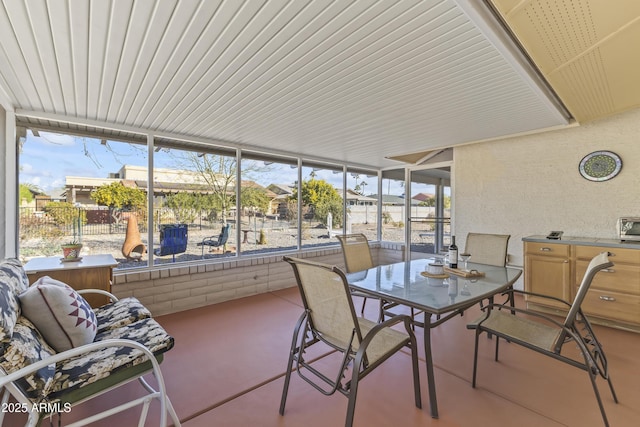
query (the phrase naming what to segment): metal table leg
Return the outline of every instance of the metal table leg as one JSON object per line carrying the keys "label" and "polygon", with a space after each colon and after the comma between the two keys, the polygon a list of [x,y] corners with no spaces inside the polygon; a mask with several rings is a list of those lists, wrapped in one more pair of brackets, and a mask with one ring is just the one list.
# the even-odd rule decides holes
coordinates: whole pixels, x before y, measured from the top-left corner
{"label": "metal table leg", "polygon": [[436,393],[434,372],[430,338],[431,322],[429,313],[425,311],[424,330],[424,340],[425,358],[427,375],[428,389],[429,395],[430,411],[432,418],[438,418],[438,413]]}

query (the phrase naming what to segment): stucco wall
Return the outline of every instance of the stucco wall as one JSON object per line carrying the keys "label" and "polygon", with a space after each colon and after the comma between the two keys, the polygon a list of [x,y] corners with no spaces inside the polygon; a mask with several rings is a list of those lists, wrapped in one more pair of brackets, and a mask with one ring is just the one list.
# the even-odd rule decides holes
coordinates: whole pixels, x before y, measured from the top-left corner
{"label": "stucco wall", "polygon": [[[454,148],[454,188],[455,194],[454,225],[456,235],[462,246],[466,235],[469,231],[511,234],[509,248],[510,264],[523,265],[522,237],[535,234],[546,234],[551,230],[563,230],[566,236],[580,236],[602,238],[616,238],[616,222],[618,217],[628,215],[640,216],[640,109],[569,129]],[[604,182],[593,182],[583,179],[578,171],[579,162],[588,153],[601,150],[615,151],[623,160],[622,172],[614,179]]]}

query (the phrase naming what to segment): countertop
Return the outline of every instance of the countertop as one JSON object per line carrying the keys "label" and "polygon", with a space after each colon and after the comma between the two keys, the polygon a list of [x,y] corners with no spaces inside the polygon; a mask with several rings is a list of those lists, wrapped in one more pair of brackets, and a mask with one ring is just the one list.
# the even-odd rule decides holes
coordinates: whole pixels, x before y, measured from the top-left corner
{"label": "countertop", "polygon": [[640,242],[631,242],[627,241],[623,242],[618,239],[590,238],[586,237],[580,237],[564,236],[559,240],[548,239],[543,235],[535,235],[522,238],[522,241],[527,242],[533,242],[554,244],[580,245],[583,246],[596,246],[620,248],[640,249]]}

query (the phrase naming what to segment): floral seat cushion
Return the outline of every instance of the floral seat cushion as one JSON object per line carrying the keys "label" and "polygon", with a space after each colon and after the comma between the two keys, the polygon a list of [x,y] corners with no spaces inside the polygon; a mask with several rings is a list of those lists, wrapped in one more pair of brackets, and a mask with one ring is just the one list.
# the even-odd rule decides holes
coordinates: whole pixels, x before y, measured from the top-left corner
{"label": "floral seat cushion", "polygon": [[[139,350],[128,347],[109,347],[66,360],[56,366],[56,372],[49,399],[55,399],[57,393],[66,392],[80,388],[117,373],[123,369],[146,362],[147,358]],[[122,327],[101,332],[96,335],[96,342],[111,339],[129,339],[137,342],[145,346],[155,355],[159,355],[171,349],[174,344],[174,340],[153,318],[146,318]]]}
{"label": "floral seat cushion", "polygon": [[[14,326],[12,339],[6,343],[4,350],[0,355],[0,368],[7,374],[12,373],[26,366],[51,356],[56,353],[54,349],[49,346],[34,325],[25,316],[20,316]],[[34,400],[50,392],[54,377],[54,370],[55,366],[52,364],[44,368],[17,381],[16,384],[22,391],[25,395]]]}
{"label": "floral seat cushion", "polygon": [[0,345],[4,346],[11,337],[20,313],[20,304],[17,296],[28,288],[28,279],[24,270],[18,259],[5,259],[0,262]]}
{"label": "floral seat cushion", "polygon": [[140,320],[153,317],[151,312],[134,297],[127,297],[94,309],[98,324],[97,334],[122,327],[136,322]]}

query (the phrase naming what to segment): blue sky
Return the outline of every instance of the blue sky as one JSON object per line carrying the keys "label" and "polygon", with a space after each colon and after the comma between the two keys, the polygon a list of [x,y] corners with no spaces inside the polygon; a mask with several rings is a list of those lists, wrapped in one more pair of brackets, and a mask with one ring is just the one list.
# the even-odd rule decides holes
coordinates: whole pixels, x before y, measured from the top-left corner
{"label": "blue sky", "polygon": [[[19,174],[20,183],[28,183],[36,185],[47,193],[63,188],[65,183],[65,176],[108,177],[109,173],[118,171],[124,163],[135,165],[146,166],[147,162],[144,153],[145,147],[141,146],[142,150],[131,150],[131,144],[110,143],[108,147],[101,145],[100,140],[92,138],[84,138],[67,135],[40,132],[40,136],[35,136],[29,131],[20,153]],[[110,151],[109,148],[118,152]]]}
{"label": "blue sky", "polygon": [[[100,139],[42,132],[37,137],[29,130],[20,153],[19,174],[19,182],[33,184],[49,195],[64,188],[66,176],[73,176],[107,178],[110,173],[118,172],[123,165],[147,166],[147,146],[108,141],[103,145]],[[264,186],[274,183],[279,184],[293,184],[297,179],[297,170],[281,164],[273,169],[251,174],[251,179]],[[162,150],[154,156],[154,166],[158,168],[175,168],[175,158]],[[316,179],[323,179],[332,184],[337,188],[342,188],[342,174],[335,174],[327,170],[319,170]],[[366,194],[378,192],[375,178],[370,178],[365,189]],[[404,188],[394,184],[391,194],[404,194]],[[348,187],[353,188],[356,183],[352,176],[348,176]],[[303,168],[303,179],[307,179],[311,168]]]}

